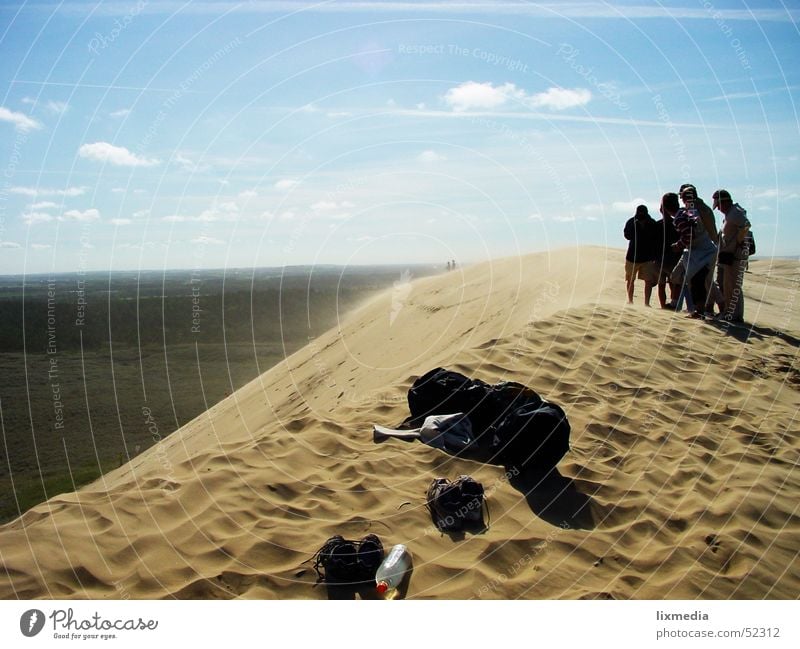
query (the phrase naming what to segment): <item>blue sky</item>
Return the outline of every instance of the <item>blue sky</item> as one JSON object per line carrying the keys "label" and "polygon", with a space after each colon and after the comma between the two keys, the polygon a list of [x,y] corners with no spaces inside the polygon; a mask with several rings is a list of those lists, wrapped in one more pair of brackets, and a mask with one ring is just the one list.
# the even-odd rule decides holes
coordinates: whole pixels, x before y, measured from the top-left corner
{"label": "blue sky", "polygon": [[760,254],[800,254],[800,123],[796,101],[800,84],[800,9],[798,3],[708,1],[655,3],[399,2],[141,2],[3,3],[0,7],[0,274],[80,270],[185,268],[460,261],[464,263],[570,245],[592,244],[623,247],[622,228],[638,203],[646,203],[657,218],[660,195],[690,180],[708,202],[714,189],[726,187],[751,216]]}

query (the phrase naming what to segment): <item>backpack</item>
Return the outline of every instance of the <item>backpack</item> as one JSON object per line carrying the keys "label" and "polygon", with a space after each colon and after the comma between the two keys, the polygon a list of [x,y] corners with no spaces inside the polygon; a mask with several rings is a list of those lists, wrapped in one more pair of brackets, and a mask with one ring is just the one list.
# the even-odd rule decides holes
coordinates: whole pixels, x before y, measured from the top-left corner
{"label": "backpack", "polygon": [[530,403],[515,408],[490,430],[491,448],[494,456],[507,466],[521,470],[532,469],[544,473],[554,468],[569,449],[570,426],[565,413],[561,407],[556,404],[545,401]]}
{"label": "backpack", "polygon": [[415,380],[408,394],[408,399],[412,422],[433,414],[464,413],[471,422],[474,441],[472,445],[489,454],[491,458],[504,464],[521,468],[552,469],[569,449],[570,427],[564,412],[559,406],[545,401],[531,388],[517,382],[501,382],[493,385],[441,368],[436,368]]}
{"label": "backpack", "polygon": [[745,237],[744,243],[747,248],[747,256],[751,256],[756,254],[756,245],[754,236],[752,230],[748,230],[747,234]]}
{"label": "backpack", "polygon": [[408,402],[411,415],[411,421],[420,420],[432,415],[456,413],[464,413],[472,420],[474,407],[484,399],[489,390],[490,386],[482,381],[470,379],[462,374],[441,368],[435,368],[415,380],[408,393]]}

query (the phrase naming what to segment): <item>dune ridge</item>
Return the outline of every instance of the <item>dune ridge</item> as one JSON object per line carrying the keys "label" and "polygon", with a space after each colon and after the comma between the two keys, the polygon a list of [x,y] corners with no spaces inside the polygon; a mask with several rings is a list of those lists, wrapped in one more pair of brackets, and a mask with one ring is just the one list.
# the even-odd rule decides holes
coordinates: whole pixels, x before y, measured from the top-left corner
{"label": "dune ridge", "polygon": [[[77,492],[59,495],[0,528],[0,598],[326,598],[307,559],[334,532],[357,538],[374,531],[388,545],[407,542],[415,558],[408,598],[795,598],[800,590],[798,492],[798,412],[800,408],[796,303],[799,264],[787,261],[755,262],[745,282],[747,319],[756,323],[750,335],[655,309],[624,307],[623,252],[584,246],[494,261],[410,282],[401,281],[295,353],[136,458]],[[572,425],[571,449],[552,478],[535,485],[503,468],[455,458],[418,443],[372,442],[371,424],[395,425],[407,416],[406,393],[415,376],[440,365],[489,381],[519,380],[565,408]],[[433,476],[468,473],[485,483],[492,521],[486,533],[453,538],[435,531],[423,502],[426,488]]]}

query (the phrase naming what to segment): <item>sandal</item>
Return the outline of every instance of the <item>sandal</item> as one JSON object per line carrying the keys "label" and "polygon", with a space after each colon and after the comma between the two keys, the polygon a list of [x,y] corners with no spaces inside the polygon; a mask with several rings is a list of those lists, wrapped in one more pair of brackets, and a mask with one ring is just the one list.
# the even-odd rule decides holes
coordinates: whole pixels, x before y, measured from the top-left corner
{"label": "sandal", "polygon": [[346,540],[341,535],[335,535],[327,540],[314,556],[314,568],[317,573],[318,581],[324,581],[328,583],[352,583],[358,581],[358,556],[356,544]]}
{"label": "sandal", "polygon": [[362,538],[358,545],[358,551],[357,558],[361,579],[363,581],[374,581],[378,567],[380,566],[384,559],[385,554],[383,545],[378,536],[374,534],[370,534]]}
{"label": "sandal", "polygon": [[483,522],[484,490],[482,485],[469,476],[462,475],[452,483],[445,478],[435,478],[431,483],[427,492],[427,504],[432,516],[435,525],[441,531],[460,531],[466,526],[471,526]]}
{"label": "sandal", "polygon": [[331,536],[314,556],[314,567],[318,577],[318,582],[324,581],[331,584],[355,584],[374,580],[377,570],[384,558],[384,548],[379,538],[374,534],[369,534],[360,541],[352,541],[344,539],[341,535]]}

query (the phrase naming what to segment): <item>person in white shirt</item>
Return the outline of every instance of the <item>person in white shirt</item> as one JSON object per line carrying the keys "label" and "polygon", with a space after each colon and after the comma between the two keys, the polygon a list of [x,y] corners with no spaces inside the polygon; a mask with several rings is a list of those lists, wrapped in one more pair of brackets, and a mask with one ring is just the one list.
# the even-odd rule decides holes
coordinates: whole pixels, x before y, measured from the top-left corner
{"label": "person in white shirt", "polygon": [[744,313],[743,280],[749,254],[749,239],[747,235],[751,226],[744,209],[732,200],[731,194],[727,190],[719,189],[713,195],[713,207],[724,214],[723,226],[719,236],[719,248],[718,263],[722,280],[723,308],[720,317],[729,322],[742,322]]}

